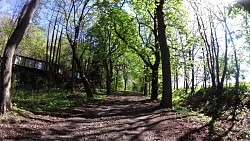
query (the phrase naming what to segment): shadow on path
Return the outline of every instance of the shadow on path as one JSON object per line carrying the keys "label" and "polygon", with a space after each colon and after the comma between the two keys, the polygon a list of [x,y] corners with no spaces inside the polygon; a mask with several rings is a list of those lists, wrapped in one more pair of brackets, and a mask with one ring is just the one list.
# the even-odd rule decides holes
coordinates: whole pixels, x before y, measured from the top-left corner
{"label": "shadow on path", "polygon": [[194,116],[188,115],[171,110],[161,109],[158,106],[158,102],[153,102],[146,99],[147,98],[137,93],[121,92],[115,95],[109,96],[106,101],[98,102],[93,102],[76,107],[69,107],[56,111],[43,113],[43,115],[36,115],[30,116],[24,115],[24,122],[17,122],[5,124],[0,124],[0,132],[3,131],[8,130],[10,135],[0,135],[0,139],[31,140],[98,140],[102,141],[111,140],[138,141],[158,140],[171,141],[184,139],[191,140],[202,140],[206,139],[207,130],[204,130],[203,134],[196,133],[195,130],[191,138],[185,138],[185,134],[190,132],[193,129],[198,129],[201,127],[205,126],[205,123],[196,120]]}

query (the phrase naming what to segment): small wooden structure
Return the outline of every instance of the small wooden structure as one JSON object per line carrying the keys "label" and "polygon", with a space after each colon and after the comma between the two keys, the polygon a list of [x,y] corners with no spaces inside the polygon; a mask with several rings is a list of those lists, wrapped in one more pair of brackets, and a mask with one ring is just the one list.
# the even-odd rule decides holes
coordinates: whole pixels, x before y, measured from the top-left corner
{"label": "small wooden structure", "polygon": [[[48,62],[41,60],[35,59],[33,58],[20,55],[15,55],[13,61],[13,73],[22,73],[19,75],[26,75],[26,73],[31,73],[34,75],[32,76],[37,76],[44,79],[52,78],[52,81],[55,81],[59,83],[66,82],[70,81],[71,73],[70,69],[65,69],[65,67],[58,64],[56,64]],[[0,59],[0,65],[2,62],[2,56]]]}

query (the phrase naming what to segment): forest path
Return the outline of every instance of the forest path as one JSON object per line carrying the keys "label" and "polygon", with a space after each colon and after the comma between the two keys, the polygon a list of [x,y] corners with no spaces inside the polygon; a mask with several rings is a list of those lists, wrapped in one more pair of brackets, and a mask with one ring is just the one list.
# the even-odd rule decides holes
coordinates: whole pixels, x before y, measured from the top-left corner
{"label": "forest path", "polygon": [[107,141],[111,140],[126,141],[139,140],[143,141],[162,140],[166,141],[183,140],[207,140],[210,138],[207,123],[199,118],[189,115],[166,109],[161,109],[157,107],[158,103],[149,101],[146,97],[135,93],[127,92],[121,92],[116,95],[108,97],[105,101],[99,102],[94,102],[77,107],[66,108],[56,111],[48,113],[44,113],[45,115],[24,114],[20,111],[15,113],[22,117],[18,119],[14,118],[2,119],[0,121],[0,139],[29,140],[90,140]]}

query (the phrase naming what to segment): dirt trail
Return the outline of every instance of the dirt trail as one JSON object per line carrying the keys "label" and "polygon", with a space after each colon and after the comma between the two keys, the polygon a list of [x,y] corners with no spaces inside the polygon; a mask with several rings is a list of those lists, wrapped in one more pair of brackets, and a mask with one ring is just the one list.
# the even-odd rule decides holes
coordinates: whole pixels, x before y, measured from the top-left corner
{"label": "dirt trail", "polygon": [[166,141],[183,140],[206,140],[210,139],[209,131],[205,122],[194,116],[192,116],[165,109],[160,109],[156,107],[157,103],[151,102],[142,96],[134,93],[122,92],[117,95],[108,97],[104,102],[93,102],[79,107],[69,108],[65,108],[61,110],[43,114],[49,114],[47,115],[38,115],[22,114],[22,111],[17,113],[24,118],[14,119],[9,118],[0,120],[0,139],[31,140],[91,140],[106,141],[110,140],[125,141],[139,140],[143,141],[162,140]]}

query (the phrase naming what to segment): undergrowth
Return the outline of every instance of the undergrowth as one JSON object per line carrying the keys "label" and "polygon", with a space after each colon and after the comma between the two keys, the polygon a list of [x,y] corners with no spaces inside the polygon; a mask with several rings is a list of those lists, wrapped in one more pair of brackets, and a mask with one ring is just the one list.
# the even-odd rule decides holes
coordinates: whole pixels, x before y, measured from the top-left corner
{"label": "undergrowth", "polygon": [[215,117],[219,117],[226,113],[233,114],[234,114],[235,110],[240,109],[242,109],[246,104],[246,98],[248,94],[246,93],[248,88],[244,87],[239,87],[241,88],[237,91],[232,87],[230,88],[225,89],[220,93],[216,93],[218,92],[210,88],[208,89],[201,89],[198,91],[193,95],[189,95],[185,101],[182,102],[183,106],[185,106],[195,111],[197,111],[205,114],[206,115]]}
{"label": "undergrowth", "polygon": [[249,122],[246,120],[250,112],[250,95],[249,91],[250,85],[240,85],[240,86],[237,92],[234,87],[228,87],[220,91],[213,90],[211,87],[206,89],[202,88],[198,90],[193,94],[185,94],[185,90],[177,90],[173,91],[173,105],[175,109],[185,112],[192,115],[195,115],[203,119],[207,119],[209,127],[212,129],[211,135],[216,136],[216,132],[220,132],[220,137],[226,136],[230,136],[231,131],[237,131],[233,133],[239,138],[237,139],[250,139],[250,126],[246,124]]}

